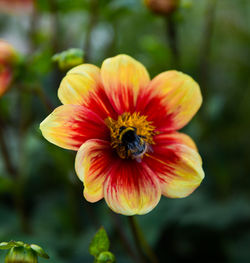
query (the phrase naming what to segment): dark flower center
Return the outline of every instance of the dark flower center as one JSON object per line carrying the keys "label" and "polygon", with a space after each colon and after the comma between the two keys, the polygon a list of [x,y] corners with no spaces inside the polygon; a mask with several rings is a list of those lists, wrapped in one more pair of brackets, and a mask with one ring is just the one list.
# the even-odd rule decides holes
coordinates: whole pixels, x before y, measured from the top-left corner
{"label": "dark flower center", "polygon": [[138,113],[132,113],[134,114],[127,113],[123,113],[125,114],[120,115],[116,121],[108,117],[105,122],[110,129],[111,135],[111,144],[113,148],[115,148],[119,156],[123,159],[128,158],[137,159],[141,159],[147,151],[149,145],[153,143],[154,128],[151,123],[146,120],[146,116],[142,116]]}

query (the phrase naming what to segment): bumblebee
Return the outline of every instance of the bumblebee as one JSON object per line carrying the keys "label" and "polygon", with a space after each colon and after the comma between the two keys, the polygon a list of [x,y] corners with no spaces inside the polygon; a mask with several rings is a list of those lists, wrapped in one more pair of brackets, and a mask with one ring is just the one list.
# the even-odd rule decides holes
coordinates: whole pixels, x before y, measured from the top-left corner
{"label": "bumblebee", "polygon": [[146,137],[137,134],[137,130],[136,127],[129,127],[121,126],[119,132],[119,139],[121,143],[121,146],[125,149],[126,157],[126,158],[131,157],[133,158],[131,159],[135,159],[139,160],[147,150],[147,143],[142,139]]}

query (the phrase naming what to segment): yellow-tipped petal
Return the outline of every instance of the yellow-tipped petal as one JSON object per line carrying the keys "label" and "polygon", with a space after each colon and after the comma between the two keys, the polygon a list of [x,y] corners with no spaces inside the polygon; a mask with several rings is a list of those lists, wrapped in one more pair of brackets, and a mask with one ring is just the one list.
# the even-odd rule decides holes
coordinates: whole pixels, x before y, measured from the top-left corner
{"label": "yellow-tipped petal", "polygon": [[90,92],[92,92],[97,89],[97,87],[101,85],[100,73],[100,69],[94,65],[88,64],[82,64],[70,70],[63,79],[58,90],[58,96],[60,100],[63,104],[67,104],[82,105],[86,104],[88,100]]}
{"label": "yellow-tipped petal", "polygon": [[112,165],[109,175],[105,181],[104,186],[104,196],[106,201],[108,205],[114,212],[126,215],[145,214],[151,211],[158,203],[160,199],[161,195],[161,191],[159,181],[157,177],[153,171],[143,162],[139,163],[135,161],[129,162],[119,160],[120,161]]}
{"label": "yellow-tipped petal", "polygon": [[75,163],[75,169],[79,179],[83,182],[84,186],[84,195],[86,199],[90,202],[96,202],[103,198],[103,186],[105,178],[108,174],[110,165],[112,165],[110,158],[111,147],[109,141],[96,140],[92,139],[84,143],[80,148],[77,153]]}
{"label": "yellow-tipped petal", "polygon": [[105,91],[113,106],[117,111],[119,113],[131,111],[135,108],[136,103],[139,91],[147,86],[150,80],[149,74],[143,65],[139,62],[127,55],[119,55],[114,57],[107,59],[103,62],[101,69],[101,76]]}
{"label": "yellow-tipped petal", "polygon": [[101,118],[96,114],[90,110],[82,106],[76,105],[62,105],[54,110],[40,125],[40,128],[44,137],[50,142],[65,149],[78,150],[81,145],[88,139],[99,138],[104,139],[109,138],[109,131],[107,127]]}
{"label": "yellow-tipped petal", "polygon": [[202,167],[202,162],[201,158],[196,149],[195,145],[190,137],[181,133],[175,133],[171,134],[165,134],[157,135],[155,139],[156,144],[153,148],[153,152],[147,155],[147,157],[145,160],[152,170],[154,170],[160,179],[161,184],[162,194],[168,197],[175,198],[180,198],[185,197],[192,193],[200,184],[204,177],[204,173]]}
{"label": "yellow-tipped petal", "polygon": [[191,194],[201,183],[204,177],[204,173],[202,168],[201,159],[198,153],[190,148],[182,145],[179,149],[180,160],[174,165],[172,167],[174,175],[171,179],[161,184],[162,189],[162,193],[167,196],[173,198],[182,198],[187,196]]}
{"label": "yellow-tipped petal", "polygon": [[200,107],[202,102],[202,98],[200,90],[198,83],[194,81],[191,77],[181,72],[175,71],[167,71],[160,74],[153,79],[145,92],[149,93],[149,96],[158,98],[160,103],[163,107],[164,112],[162,114],[166,111],[166,116],[161,116],[161,118],[169,118],[168,123],[171,122],[171,128],[174,130],[179,129],[186,125],[196,113]]}
{"label": "yellow-tipped petal", "polygon": [[[13,75],[11,70],[7,67],[3,69],[0,73],[0,97],[4,95],[7,90],[9,89],[12,79]],[[1,64],[0,66],[1,68]]]}

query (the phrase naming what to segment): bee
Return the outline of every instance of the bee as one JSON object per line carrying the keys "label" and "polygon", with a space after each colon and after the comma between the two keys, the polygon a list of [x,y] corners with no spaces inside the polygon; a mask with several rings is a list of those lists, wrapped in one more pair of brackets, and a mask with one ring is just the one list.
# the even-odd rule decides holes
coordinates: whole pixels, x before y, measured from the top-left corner
{"label": "bee", "polygon": [[125,147],[126,157],[132,156],[132,159],[135,159],[139,161],[141,160],[141,158],[147,150],[147,143],[142,139],[146,137],[137,134],[137,130],[136,127],[128,127],[122,126],[119,131],[119,139],[121,142],[121,146]]}

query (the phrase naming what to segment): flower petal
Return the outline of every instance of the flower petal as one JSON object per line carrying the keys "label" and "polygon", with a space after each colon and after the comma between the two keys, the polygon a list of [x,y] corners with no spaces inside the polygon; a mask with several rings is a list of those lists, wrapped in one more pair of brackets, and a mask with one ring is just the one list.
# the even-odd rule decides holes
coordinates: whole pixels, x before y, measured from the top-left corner
{"label": "flower petal", "polygon": [[109,138],[109,130],[102,119],[95,113],[89,109],[85,108],[84,106],[74,105],[62,105],[54,110],[40,125],[40,128],[44,137],[52,143],[65,149],[78,150],[79,148],[86,140],[96,138],[105,139]]}
{"label": "flower petal", "polygon": [[0,97],[7,91],[9,87],[12,80],[12,74],[11,70],[7,67],[1,71],[0,74]]}
{"label": "flower petal", "polygon": [[109,142],[101,140],[95,139],[91,139],[93,140],[89,140],[82,145],[78,151],[76,156],[75,167],[76,172],[79,178],[84,184],[84,195],[86,199],[90,202],[96,202],[103,198],[103,187],[104,181],[109,172],[110,167],[112,158],[112,150]]}
{"label": "flower petal", "polygon": [[134,160],[127,160],[117,159],[112,165],[109,175],[106,179],[104,185],[104,196],[106,201],[108,205],[114,212],[119,213],[124,215],[145,214],[151,211],[158,203],[160,199],[161,195],[161,191],[158,178],[155,174],[143,161],[139,163]]}
{"label": "flower petal", "polygon": [[202,98],[199,86],[191,77],[183,73],[175,71],[167,71],[160,74],[152,80],[147,88],[143,90],[138,99],[137,111],[141,111],[144,115],[148,116],[148,120],[153,121],[155,126],[161,131],[173,131],[181,128],[187,124],[199,109],[202,102]]}
{"label": "flower petal", "polygon": [[138,96],[139,90],[147,86],[150,80],[149,74],[143,65],[129,56],[125,55],[120,55],[107,59],[103,63],[101,69],[101,74],[102,80],[106,93],[109,98],[111,103],[120,115],[125,112],[130,112],[134,110]]}
{"label": "flower petal", "polygon": [[94,91],[97,87],[101,85],[100,73],[100,69],[94,65],[88,64],[82,64],[70,70],[63,79],[58,90],[58,96],[61,102],[64,104],[85,105],[88,100],[89,96],[89,92]]}
{"label": "flower petal", "polygon": [[204,177],[204,173],[202,167],[202,161],[196,149],[195,145],[190,137],[181,133],[174,133],[170,134],[163,134],[155,136],[155,144],[153,147],[153,152],[147,155],[144,160],[148,165],[159,177],[161,184],[162,194],[168,197],[175,198],[180,198],[185,197],[192,193],[200,184]]}

